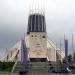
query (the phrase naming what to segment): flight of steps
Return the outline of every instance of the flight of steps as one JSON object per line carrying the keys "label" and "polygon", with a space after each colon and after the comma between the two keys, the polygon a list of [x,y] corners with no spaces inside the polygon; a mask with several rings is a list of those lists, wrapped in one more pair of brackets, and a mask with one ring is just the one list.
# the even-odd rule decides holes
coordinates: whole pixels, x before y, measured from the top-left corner
{"label": "flight of steps", "polygon": [[47,62],[29,62],[29,66],[28,73],[30,75],[30,74],[34,75],[38,74],[36,75],[43,75],[48,73],[49,67],[49,63]]}
{"label": "flight of steps", "polygon": [[57,68],[56,67],[56,63],[54,62],[49,62],[49,73],[54,73]]}
{"label": "flight of steps", "polygon": [[28,62],[28,64],[26,66],[22,64],[19,62],[18,62],[14,70],[14,73],[20,73],[21,75],[22,72],[26,74],[24,75],[49,75],[49,73],[53,73],[51,72],[55,69],[52,63],[46,62]]}
{"label": "flight of steps", "polygon": [[25,71],[23,72],[27,71],[28,67],[27,69],[27,64],[26,66],[22,64],[20,63],[22,62],[18,62],[16,66],[15,67],[14,71],[12,72],[16,73],[20,73],[21,71]]}

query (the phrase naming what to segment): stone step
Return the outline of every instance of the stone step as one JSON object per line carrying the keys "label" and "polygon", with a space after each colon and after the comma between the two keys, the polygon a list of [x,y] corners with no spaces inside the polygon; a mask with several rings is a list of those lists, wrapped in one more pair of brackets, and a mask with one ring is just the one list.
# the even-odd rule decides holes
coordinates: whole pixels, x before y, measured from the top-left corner
{"label": "stone step", "polygon": [[26,68],[24,64],[23,66],[20,62],[18,62],[15,68],[14,73],[18,73],[22,71],[28,71],[28,74],[33,73],[42,73],[40,72],[44,73],[48,73],[49,69],[51,71],[55,69],[50,67],[53,67],[52,63],[50,66],[48,62],[30,62],[26,65],[28,66]]}

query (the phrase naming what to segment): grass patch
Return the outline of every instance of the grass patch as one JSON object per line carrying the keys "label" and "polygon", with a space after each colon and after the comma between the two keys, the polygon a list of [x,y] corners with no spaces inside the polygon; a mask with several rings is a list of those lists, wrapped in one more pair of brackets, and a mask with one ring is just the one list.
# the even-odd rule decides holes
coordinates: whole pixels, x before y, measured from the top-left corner
{"label": "grass patch", "polygon": [[11,71],[14,64],[14,62],[0,62],[0,71],[6,71],[10,72]]}

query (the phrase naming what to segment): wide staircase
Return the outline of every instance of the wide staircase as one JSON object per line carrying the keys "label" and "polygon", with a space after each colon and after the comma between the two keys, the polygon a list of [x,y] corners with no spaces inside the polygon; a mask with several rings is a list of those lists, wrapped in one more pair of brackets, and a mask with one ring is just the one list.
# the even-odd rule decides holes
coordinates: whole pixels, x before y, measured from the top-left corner
{"label": "wide staircase", "polygon": [[49,63],[47,62],[29,62],[29,64],[28,75],[31,75],[29,74],[34,75],[44,75],[48,74],[49,67]]}
{"label": "wide staircase", "polygon": [[53,64],[48,62],[28,62],[28,64],[26,66],[22,64],[19,62],[18,62],[15,67],[13,73],[19,73],[21,75],[25,75],[23,74],[28,75],[48,75],[54,71],[55,69]]}
{"label": "wide staircase", "polygon": [[21,62],[18,62],[13,66],[12,73],[20,73],[22,71],[27,71],[28,69],[27,65],[28,67],[28,65],[21,64]]}

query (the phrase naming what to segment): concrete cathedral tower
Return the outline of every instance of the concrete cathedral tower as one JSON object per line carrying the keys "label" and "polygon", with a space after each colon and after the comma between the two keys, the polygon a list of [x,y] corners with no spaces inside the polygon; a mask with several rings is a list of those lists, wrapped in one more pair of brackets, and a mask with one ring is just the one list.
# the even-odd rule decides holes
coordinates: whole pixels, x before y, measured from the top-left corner
{"label": "concrete cathedral tower", "polygon": [[28,22],[28,28],[27,33],[29,36],[29,43],[30,47],[29,52],[29,58],[32,62],[33,61],[35,60],[35,61],[39,60],[42,61],[46,61],[47,55],[47,37],[46,28],[46,24],[45,17],[43,12],[38,12],[40,13],[32,13],[29,15]]}
{"label": "concrete cathedral tower", "polygon": [[[33,10],[29,15],[28,19],[28,23],[27,36],[26,34],[24,41],[25,39],[25,41],[27,52],[27,58],[29,58],[25,60],[36,61],[47,61],[45,60],[55,62],[59,60],[63,60],[63,59],[65,56],[65,51],[64,50],[59,48],[55,45],[53,41],[48,39],[46,29],[46,24],[44,12],[39,12],[41,11],[36,12],[38,11],[33,12]],[[25,49],[25,45],[24,47],[23,44],[21,44],[21,40],[15,44],[14,47],[11,48],[7,54],[7,55],[0,59],[0,61],[17,61],[14,59],[19,59],[17,60],[20,61],[20,56],[19,52],[20,54],[21,46],[22,46],[23,51]],[[24,59],[26,56],[26,55],[24,55]],[[19,56],[18,58],[15,57],[18,56]],[[12,52],[12,56],[11,54]]]}

